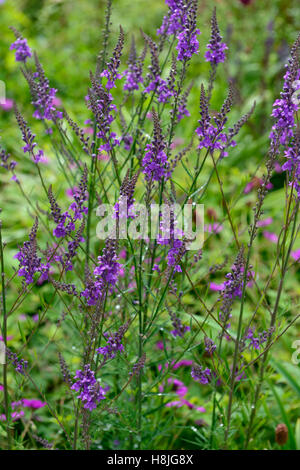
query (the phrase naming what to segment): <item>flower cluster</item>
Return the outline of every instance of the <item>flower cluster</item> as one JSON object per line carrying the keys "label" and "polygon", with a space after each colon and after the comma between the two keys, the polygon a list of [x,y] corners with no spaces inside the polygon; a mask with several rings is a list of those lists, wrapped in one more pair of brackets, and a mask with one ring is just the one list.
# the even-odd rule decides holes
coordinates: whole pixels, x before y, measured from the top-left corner
{"label": "flower cluster", "polygon": [[98,403],[106,398],[105,395],[105,388],[101,387],[95,377],[94,372],[90,369],[90,365],[85,365],[83,370],[77,370],[74,378],[78,380],[72,385],[71,389],[81,393],[77,397],[82,401],[84,408],[91,411],[96,408]]}
{"label": "flower cluster", "polygon": [[226,156],[229,154],[224,150],[229,146],[235,146],[236,142],[233,140],[229,140],[224,131],[224,127],[227,120],[226,114],[231,110],[232,98],[231,93],[225,101],[221,110],[214,118],[215,125],[212,124],[208,106],[208,102],[203,85],[201,85],[200,108],[201,119],[199,121],[199,127],[195,130],[200,140],[198,147],[200,149],[205,148],[216,149],[220,150],[222,156]]}
{"label": "flower cluster", "polygon": [[170,312],[170,316],[172,321],[172,325],[174,328],[171,332],[174,337],[178,336],[183,337],[186,332],[189,331],[190,331],[190,327],[182,324],[181,320],[176,313],[174,313]]}
{"label": "flower cluster", "polygon": [[287,160],[282,167],[282,169],[288,171],[293,175],[293,179],[298,196],[298,199],[300,199],[300,133],[296,132],[295,136],[291,142],[291,146],[285,152],[285,156]]}
{"label": "flower cluster", "polygon": [[22,137],[23,141],[26,145],[22,148],[24,152],[25,153],[29,153],[32,157],[35,163],[38,163],[44,155],[44,152],[41,150],[35,151],[36,144],[35,140],[34,142],[36,136],[31,131],[27,123],[22,116],[19,111],[17,107],[15,105],[15,112],[17,121],[20,129],[22,133]]}
{"label": "flower cluster", "polygon": [[271,147],[277,152],[279,151],[278,146],[278,140],[286,149],[294,134],[295,122],[295,114],[299,107],[297,100],[292,99],[297,87],[294,84],[300,77],[299,59],[300,35],[299,35],[291,51],[291,56],[286,66],[286,72],[284,78],[283,90],[281,93],[281,98],[276,100],[273,105],[272,115],[276,121],[272,128],[272,131],[270,135],[271,143]]}
{"label": "flower cluster", "polygon": [[260,332],[255,336],[255,332],[254,329],[250,328],[249,329],[246,336],[245,335],[245,339],[247,339],[250,341],[249,345],[252,349],[257,350],[259,350],[262,345],[267,342],[267,341],[272,335],[274,331],[273,327],[271,329]]}
{"label": "flower cluster", "polygon": [[32,103],[35,109],[33,116],[37,119],[55,121],[58,119],[62,119],[63,113],[55,108],[54,104],[56,101],[56,96],[57,90],[50,87],[49,80],[46,76],[42,66],[36,54],[34,54],[34,58],[35,62],[36,70],[34,73],[26,70],[23,70],[24,75],[28,82],[30,89],[32,97]]}
{"label": "flower cluster", "polygon": [[144,157],[142,162],[143,172],[147,181],[157,181],[161,182],[163,178],[169,178],[169,173],[168,171],[169,165],[167,161],[167,156],[164,150],[165,150],[166,145],[164,141],[160,125],[158,116],[153,109],[154,133],[152,142],[146,146],[146,153]]}
{"label": "flower cluster", "polygon": [[128,171],[121,185],[120,190],[120,196],[118,202],[114,205],[115,212],[114,216],[115,216],[117,220],[131,218],[135,218],[134,208],[134,204],[135,200],[133,196],[134,194],[136,183],[140,172],[136,172],[131,178],[130,175],[130,171]]}
{"label": "flower cluster", "polygon": [[18,357],[16,353],[14,353],[7,348],[6,349],[6,355],[9,362],[14,366],[16,371],[24,376],[25,370],[28,366],[28,361],[27,361],[23,359],[18,359]]}
{"label": "flower cluster", "polygon": [[6,152],[3,148],[0,147],[0,166],[6,169],[7,170],[13,171],[17,164],[17,162],[13,160],[10,160],[10,154]]}
{"label": "flower cluster", "polygon": [[205,59],[215,65],[225,61],[225,52],[228,48],[226,44],[222,42],[222,37],[220,34],[216,16],[216,9],[215,7],[213,14],[211,22],[211,38],[209,43],[207,46],[207,50],[205,54]]}
{"label": "flower cluster", "polygon": [[35,273],[41,273],[40,280],[47,280],[50,267],[49,263],[43,264],[40,259],[37,255],[37,248],[36,237],[38,225],[38,219],[36,218],[35,222],[29,236],[29,241],[25,241],[19,252],[13,257],[19,260],[20,265],[18,275],[25,278],[26,284],[30,284],[33,283]]}
{"label": "flower cluster", "polygon": [[[74,201],[69,207],[68,211],[62,212],[53,194],[51,185],[48,190],[48,197],[51,209],[51,215],[56,225],[55,229],[53,231],[53,235],[58,238],[63,238],[75,230],[75,224],[76,220],[80,220],[87,214],[88,208],[83,204],[88,200],[87,183],[87,167],[85,166],[80,182],[79,187],[75,189],[72,193]],[[67,257],[69,261],[75,254],[80,242],[84,241],[82,234],[84,226],[82,225],[76,235],[74,240],[69,242],[68,247],[68,251],[69,255]]]}
{"label": "flower cluster", "polygon": [[96,351],[103,356],[104,361],[106,361],[110,359],[113,359],[118,351],[121,353],[124,351],[124,347],[122,343],[122,342],[124,335],[128,328],[128,323],[126,323],[120,327],[118,331],[109,336],[108,333],[104,333],[104,335],[107,339],[106,345],[103,347],[98,348]]}
{"label": "flower cluster", "polygon": [[27,59],[33,56],[30,48],[28,45],[27,40],[22,37],[20,33],[14,29],[13,30],[14,32],[16,37],[16,41],[10,45],[10,50],[15,50],[15,59],[17,62],[21,62],[26,63]]}
{"label": "flower cluster", "polygon": [[187,0],[166,0],[165,2],[169,8],[168,15],[163,18],[163,22],[161,27],[157,31],[157,35],[165,35],[163,34],[171,35],[176,34],[183,31],[186,22],[188,9],[188,5],[189,1]]}
{"label": "flower cluster", "polygon": [[205,351],[210,355],[212,355],[216,349],[217,347],[214,342],[210,338],[206,337],[204,339]]}
{"label": "flower cluster", "polygon": [[198,53],[199,43],[197,37],[201,33],[196,24],[197,12],[197,0],[191,0],[189,3],[189,8],[185,18],[184,27],[182,31],[177,35],[178,43],[176,49],[178,52],[177,60],[185,62],[188,61],[193,55]]}
{"label": "flower cluster", "polygon": [[225,328],[229,328],[230,324],[227,323],[231,316],[231,312],[233,303],[236,297],[241,297],[242,293],[242,289],[244,276],[244,259],[243,250],[240,250],[237,256],[233,266],[231,272],[226,275],[226,280],[223,287],[223,298],[222,303],[220,309],[220,320],[224,323]]}
{"label": "flower cluster", "polygon": [[105,293],[107,289],[112,290],[118,279],[121,267],[117,260],[116,249],[116,244],[115,240],[107,239],[101,256],[98,257],[98,264],[94,271],[94,277],[91,276],[90,273],[86,273],[86,281],[85,290],[81,292],[81,296],[86,297],[88,305],[96,305],[99,300]]}
{"label": "flower cluster", "polygon": [[119,139],[116,138],[116,134],[111,131],[111,125],[115,118],[111,112],[116,111],[116,107],[113,103],[112,95],[105,90],[101,83],[100,84],[92,74],[90,76],[92,85],[87,95],[88,106],[93,112],[97,125],[97,137],[102,140],[102,144],[99,147],[99,152],[103,151],[108,152],[114,147],[120,143]]}
{"label": "flower cluster", "polygon": [[190,59],[192,55],[198,52],[199,44],[196,36],[200,34],[200,30],[196,28],[197,5],[197,0],[165,0],[169,8],[168,15],[164,17],[162,25],[157,31],[157,35],[174,35],[177,37],[178,43],[176,48],[178,52],[177,60],[186,61]]}
{"label": "flower cluster", "polygon": [[191,373],[192,378],[197,382],[198,382],[204,385],[209,383],[209,382],[211,379],[211,371],[209,368],[205,368],[205,369],[200,365],[195,364],[192,368]]}
{"label": "flower cluster", "polygon": [[107,78],[108,80],[106,84],[106,87],[108,90],[115,87],[115,81],[123,76],[117,71],[120,65],[120,60],[124,44],[124,33],[122,28],[120,25],[120,32],[118,42],[114,50],[113,54],[111,58],[107,64],[107,68],[103,70],[103,71],[100,75]]}
{"label": "flower cluster", "polygon": [[145,58],[146,52],[146,46],[144,49],[141,56],[137,58],[134,39],[132,39],[131,48],[128,63],[128,67],[124,74],[126,78],[124,86],[124,90],[131,92],[139,89],[139,84],[144,82],[142,74],[143,70],[143,63]]}

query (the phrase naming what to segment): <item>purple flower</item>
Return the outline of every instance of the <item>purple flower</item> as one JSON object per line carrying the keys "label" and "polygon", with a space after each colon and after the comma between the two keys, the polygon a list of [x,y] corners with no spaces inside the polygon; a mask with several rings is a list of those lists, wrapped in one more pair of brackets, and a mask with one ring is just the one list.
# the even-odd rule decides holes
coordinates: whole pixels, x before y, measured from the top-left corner
{"label": "purple flower", "polygon": [[197,11],[197,0],[192,0],[189,4],[189,9],[185,19],[184,26],[183,30],[177,35],[178,43],[176,49],[178,52],[177,60],[186,62],[191,58],[193,54],[198,54],[199,44],[197,37],[197,35],[201,34],[199,28],[198,30],[196,25]]}
{"label": "purple flower", "polygon": [[57,111],[55,106],[57,89],[50,87],[49,80],[46,76],[42,66],[38,59],[37,55],[35,53],[34,55],[36,70],[34,73],[28,71],[24,72],[25,78],[27,79],[30,89],[32,97],[32,103],[35,109],[33,115],[36,119],[57,121],[55,120],[60,119],[64,116],[61,111]]}
{"label": "purple flower", "polygon": [[31,131],[27,123],[22,116],[19,111],[16,105],[15,106],[15,112],[17,121],[20,129],[22,133],[22,138],[25,145],[23,148],[24,153],[29,153],[32,157],[35,163],[38,163],[40,160],[44,155],[43,151],[41,150],[35,151],[36,143],[34,140],[36,136]]}
{"label": "purple flower", "polygon": [[211,40],[207,46],[208,50],[205,54],[205,59],[215,65],[219,63],[224,62],[226,57],[224,51],[228,48],[226,44],[222,42],[222,37],[220,34],[219,27],[217,22],[216,13],[216,7],[214,10],[211,21]]}
{"label": "purple flower", "polygon": [[128,69],[124,73],[126,80],[124,86],[124,90],[131,92],[139,89],[139,84],[144,82],[142,74],[143,68],[143,64],[146,53],[146,47],[139,58],[137,58],[134,37],[132,40],[130,53],[128,63]]}
{"label": "purple flower", "polygon": [[108,80],[106,84],[106,87],[108,90],[115,87],[115,81],[123,76],[117,71],[120,65],[120,60],[124,44],[124,33],[122,28],[120,25],[120,32],[118,42],[115,48],[112,56],[107,64],[107,67],[101,74],[102,77],[106,77]]}
{"label": "purple flower", "polygon": [[300,35],[299,35],[291,50],[291,55],[286,66],[286,71],[284,78],[283,90],[281,93],[281,98],[276,100],[273,105],[273,110],[272,115],[276,121],[272,128],[272,131],[270,135],[271,143],[271,147],[274,151],[279,152],[279,144],[287,147],[291,139],[294,135],[294,130],[296,122],[295,119],[295,114],[299,107],[297,100],[292,99],[296,90],[294,82],[300,78],[300,74],[298,54],[300,43]]}
{"label": "purple flower", "polygon": [[107,341],[105,346],[103,347],[98,348],[96,351],[103,356],[105,362],[106,361],[110,359],[113,359],[118,351],[121,353],[124,351],[124,347],[122,343],[122,340],[124,335],[127,330],[128,326],[128,322],[120,327],[118,331],[114,333],[110,336],[109,337],[107,333],[104,333],[104,336],[107,337]]}
{"label": "purple flower", "polygon": [[290,181],[290,187],[293,183],[297,192],[298,198],[300,200],[300,132],[296,130],[295,136],[292,140],[289,148],[285,150],[285,156],[287,160],[283,166],[282,165],[282,170],[289,171],[291,176]]}
{"label": "purple flower", "polygon": [[[55,229],[53,231],[53,235],[58,238],[63,238],[75,230],[75,224],[76,220],[82,220],[83,216],[87,214],[88,208],[83,204],[88,200],[87,183],[87,167],[85,166],[79,185],[79,188],[73,189],[72,194],[74,201],[70,206],[68,211],[62,212],[53,194],[51,185],[48,189],[48,197],[51,208],[51,215],[56,225]],[[68,251],[66,254],[65,259],[67,270],[71,270],[72,266],[70,263],[71,259],[75,256],[77,248],[79,247],[80,242],[84,241],[82,234],[84,227],[84,222],[83,222],[77,232],[73,240],[68,243]]]}
{"label": "purple flower", "polygon": [[17,38],[15,42],[11,44],[10,49],[11,50],[15,50],[15,59],[17,62],[21,62],[26,63],[27,59],[28,58],[32,57],[32,53],[30,48],[29,47],[26,39],[22,38],[22,36],[21,36]]}
{"label": "purple flower", "polygon": [[113,286],[116,284],[119,275],[120,265],[117,260],[116,249],[116,241],[107,239],[103,250],[102,255],[98,257],[98,266],[95,268],[94,273],[95,276],[103,281],[106,285]]}
{"label": "purple flower", "polygon": [[200,141],[198,147],[199,149],[206,148],[221,150],[223,157],[228,155],[225,149],[229,146],[235,146],[236,142],[233,140],[229,140],[224,131],[224,127],[227,121],[226,114],[230,111],[231,105],[231,98],[230,94],[225,101],[220,112],[213,118],[215,125],[212,124],[208,106],[208,102],[203,85],[201,85],[200,108],[201,119],[198,122],[199,126],[196,131]]}
{"label": "purple flower", "polygon": [[18,253],[13,257],[19,260],[20,265],[19,268],[18,275],[25,278],[26,284],[30,284],[33,283],[33,278],[35,273],[41,273],[41,279],[45,280],[48,279],[48,275],[50,267],[49,263],[43,264],[40,259],[37,255],[37,251],[36,236],[38,225],[38,219],[36,218],[35,222],[29,236],[29,241],[24,242]]}
{"label": "purple flower", "polygon": [[211,371],[209,368],[205,368],[205,370],[201,365],[197,365],[195,364],[192,368],[191,375],[194,380],[204,385],[209,383],[210,379],[211,379]]}
{"label": "purple flower", "polygon": [[217,348],[215,344],[210,338],[206,337],[204,338],[205,350],[209,355],[210,355],[214,354],[213,353],[216,349]]}
{"label": "purple flower", "polygon": [[86,286],[85,290],[81,292],[81,296],[86,297],[88,305],[96,305],[99,300],[105,293],[107,289],[112,290],[117,281],[121,271],[121,265],[117,262],[116,248],[116,244],[115,240],[107,239],[101,256],[98,257],[98,265],[94,271],[94,278],[91,274],[86,272]]}
{"label": "purple flower", "polygon": [[165,150],[166,145],[163,138],[158,116],[153,109],[154,132],[154,136],[151,143],[146,145],[146,153],[142,161],[143,172],[145,175],[147,181],[157,181],[161,182],[163,178],[168,178],[169,174],[168,171],[169,165],[167,161],[167,156],[164,150]]}
{"label": "purple flower", "polygon": [[226,279],[227,279],[224,283],[223,299],[220,308],[220,313],[219,315],[220,319],[227,329],[231,324],[227,322],[231,317],[231,312],[234,300],[237,297],[241,298],[242,294],[244,274],[244,259],[243,250],[241,249],[238,254],[235,261],[233,266],[231,272],[226,275]]}
{"label": "purple flower", "polygon": [[254,336],[254,329],[250,328],[249,329],[247,335],[246,334],[245,339],[249,339],[250,340],[249,347],[256,350],[259,350],[262,345],[271,337],[274,331],[274,328],[269,329],[257,334],[258,335]]}
{"label": "purple flower", "polygon": [[87,98],[88,107],[92,110],[97,124],[97,137],[102,140],[102,143],[98,149],[99,153],[103,151],[107,152],[111,151],[113,147],[117,146],[120,142],[115,133],[111,131],[111,125],[115,118],[112,111],[116,111],[116,107],[113,103],[113,99],[111,94],[105,90],[101,83],[98,82],[95,77],[91,74],[91,87],[89,90]]}
{"label": "purple flower", "polygon": [[186,0],[166,0],[165,2],[169,8],[168,15],[164,17],[162,25],[157,31],[157,35],[165,35],[163,34],[172,35],[181,32],[184,28],[186,22],[189,2]]}
{"label": "purple flower", "polygon": [[0,166],[4,168],[9,171],[13,171],[17,164],[17,162],[13,160],[10,160],[10,154],[6,152],[3,148],[0,147]]}
{"label": "purple flower", "polygon": [[75,377],[75,379],[79,379],[72,385],[71,389],[81,393],[77,397],[82,401],[84,408],[91,411],[96,408],[98,403],[106,398],[105,395],[105,388],[101,387],[95,377],[94,372],[90,369],[90,365],[85,365],[83,370],[77,370]]}
{"label": "purple flower", "polygon": [[16,353],[14,353],[7,348],[6,349],[6,355],[9,362],[14,366],[16,371],[24,376],[25,370],[28,366],[28,361],[27,361],[23,359],[18,359],[18,357]]}
{"label": "purple flower", "polygon": [[180,319],[176,313],[170,313],[172,324],[174,328],[171,332],[174,337],[178,336],[183,337],[186,332],[189,331],[190,331],[190,327],[188,326],[183,325]]}

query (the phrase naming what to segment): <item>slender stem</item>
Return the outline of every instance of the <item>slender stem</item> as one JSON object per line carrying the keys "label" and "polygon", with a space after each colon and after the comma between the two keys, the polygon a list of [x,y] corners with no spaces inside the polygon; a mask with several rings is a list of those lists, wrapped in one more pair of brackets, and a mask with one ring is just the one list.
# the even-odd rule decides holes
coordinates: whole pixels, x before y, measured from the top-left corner
{"label": "slender stem", "polygon": [[6,418],[7,445],[9,450],[11,447],[11,437],[9,425],[9,398],[7,380],[7,369],[6,358],[7,336],[7,326],[6,303],[5,276],[4,263],[3,249],[2,238],[2,222],[0,219],[0,250],[1,272],[2,299],[3,320],[2,327],[2,331],[4,346],[4,353],[3,376],[4,398],[4,406]]}

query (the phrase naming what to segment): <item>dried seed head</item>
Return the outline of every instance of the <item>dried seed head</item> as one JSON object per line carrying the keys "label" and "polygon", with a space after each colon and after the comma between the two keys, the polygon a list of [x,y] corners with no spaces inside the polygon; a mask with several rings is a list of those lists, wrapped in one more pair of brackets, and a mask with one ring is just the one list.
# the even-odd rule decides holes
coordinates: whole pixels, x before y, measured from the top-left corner
{"label": "dried seed head", "polygon": [[281,446],[282,446],[287,442],[288,438],[288,430],[287,426],[283,423],[281,423],[277,425],[275,433],[275,439],[277,444]]}

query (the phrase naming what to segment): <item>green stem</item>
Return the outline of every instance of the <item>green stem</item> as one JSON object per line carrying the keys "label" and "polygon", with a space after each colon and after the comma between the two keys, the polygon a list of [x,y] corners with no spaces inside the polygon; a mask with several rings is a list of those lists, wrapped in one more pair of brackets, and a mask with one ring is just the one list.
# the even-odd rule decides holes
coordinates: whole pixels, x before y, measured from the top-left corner
{"label": "green stem", "polygon": [[7,380],[7,369],[6,358],[7,336],[7,326],[6,303],[5,282],[4,259],[3,253],[2,234],[2,222],[0,219],[0,250],[1,272],[2,299],[3,318],[2,331],[3,340],[4,344],[4,353],[3,376],[4,398],[4,406],[6,418],[7,445],[9,450],[11,447],[11,437],[9,425],[9,398]]}

